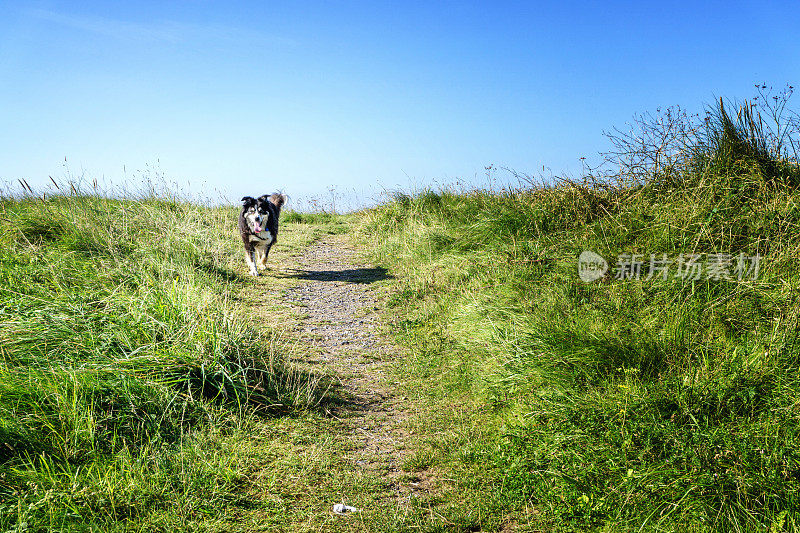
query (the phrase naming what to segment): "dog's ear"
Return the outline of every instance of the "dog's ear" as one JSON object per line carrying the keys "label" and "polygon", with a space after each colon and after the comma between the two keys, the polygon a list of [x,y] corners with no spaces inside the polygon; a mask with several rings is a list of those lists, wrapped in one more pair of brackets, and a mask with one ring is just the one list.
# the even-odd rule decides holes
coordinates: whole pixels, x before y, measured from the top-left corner
{"label": "dog's ear", "polygon": [[242,200],[244,206],[250,205],[255,203],[256,201],[255,199],[249,196],[246,196],[241,199],[241,202]]}
{"label": "dog's ear", "polygon": [[273,193],[275,194],[270,195],[268,199],[272,204],[279,208],[283,206],[286,201],[286,195],[277,193]]}

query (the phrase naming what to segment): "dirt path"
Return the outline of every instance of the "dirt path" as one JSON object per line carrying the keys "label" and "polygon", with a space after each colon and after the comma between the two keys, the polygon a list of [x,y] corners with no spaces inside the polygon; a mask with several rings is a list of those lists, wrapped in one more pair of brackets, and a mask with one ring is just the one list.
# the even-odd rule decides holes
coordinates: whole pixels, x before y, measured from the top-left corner
{"label": "dirt path", "polygon": [[330,410],[331,415],[346,421],[356,448],[346,459],[357,468],[369,469],[392,480],[390,490],[395,493],[383,496],[403,500],[420,488],[414,483],[401,483],[399,474],[404,455],[404,421],[408,416],[391,380],[389,367],[398,350],[382,332],[378,313],[382,304],[374,283],[388,277],[386,270],[358,262],[356,250],[341,236],[331,236],[312,244],[297,260],[297,265],[284,270],[300,280],[299,284],[287,289],[285,299],[299,312],[306,315],[299,325],[299,337],[313,348],[317,355],[307,363],[324,366],[323,371],[338,376],[347,402]]}

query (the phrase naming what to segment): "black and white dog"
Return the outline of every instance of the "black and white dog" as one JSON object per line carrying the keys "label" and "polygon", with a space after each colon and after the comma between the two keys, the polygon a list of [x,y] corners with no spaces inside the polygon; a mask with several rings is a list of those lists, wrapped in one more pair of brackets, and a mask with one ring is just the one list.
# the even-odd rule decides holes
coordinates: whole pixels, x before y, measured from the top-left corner
{"label": "black and white dog", "polygon": [[248,196],[242,198],[243,206],[238,220],[238,224],[245,249],[246,259],[251,275],[258,276],[258,266],[265,268],[270,247],[276,243],[280,210],[286,200],[286,195],[275,193],[271,195],[262,195],[258,199]]}

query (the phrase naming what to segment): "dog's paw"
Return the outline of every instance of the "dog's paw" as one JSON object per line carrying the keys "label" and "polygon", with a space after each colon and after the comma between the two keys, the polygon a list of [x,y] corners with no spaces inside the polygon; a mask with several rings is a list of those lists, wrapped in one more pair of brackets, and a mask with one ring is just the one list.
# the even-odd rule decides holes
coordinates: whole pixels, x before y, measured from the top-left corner
{"label": "dog's paw", "polygon": [[256,270],[250,270],[250,272],[249,272],[251,276],[257,277],[259,276],[259,272]]}

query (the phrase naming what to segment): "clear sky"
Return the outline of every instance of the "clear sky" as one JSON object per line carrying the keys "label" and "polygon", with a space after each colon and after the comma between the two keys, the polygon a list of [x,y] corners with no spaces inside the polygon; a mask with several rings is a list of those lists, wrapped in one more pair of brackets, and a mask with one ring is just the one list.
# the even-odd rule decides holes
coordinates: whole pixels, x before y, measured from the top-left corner
{"label": "clear sky", "polygon": [[608,147],[601,131],[625,124],[633,114],[677,103],[695,112],[718,97],[747,98],[754,94],[754,83],[800,86],[800,3],[796,1],[712,2],[694,1],[397,2],[320,2],[16,1],[0,1],[0,182],[25,178],[33,185],[44,185],[52,177],[83,175],[113,184],[159,173],[196,194],[219,194],[232,200],[281,188],[294,198],[328,194],[329,189],[358,192],[448,182],[486,183],[484,167],[491,164],[527,173],[579,174],[581,156],[589,157]]}

